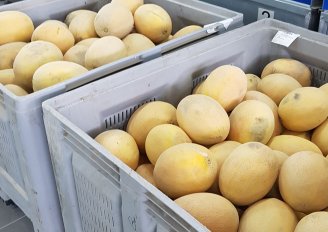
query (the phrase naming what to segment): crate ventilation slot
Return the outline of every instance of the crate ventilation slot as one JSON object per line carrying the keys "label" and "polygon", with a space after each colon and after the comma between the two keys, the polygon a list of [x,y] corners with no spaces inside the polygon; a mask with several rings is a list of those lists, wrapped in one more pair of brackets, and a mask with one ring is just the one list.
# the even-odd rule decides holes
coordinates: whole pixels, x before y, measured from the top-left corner
{"label": "crate ventilation slot", "polygon": [[309,66],[309,68],[313,76],[312,83],[313,86],[319,87],[324,84],[327,83],[328,83],[328,72],[322,69],[314,67],[315,66]]}
{"label": "crate ventilation slot", "polygon": [[207,74],[202,75],[193,79],[193,86],[192,84],[193,88],[193,89],[200,83],[206,79],[209,75],[211,73],[207,73]]}
{"label": "crate ventilation slot", "polygon": [[153,98],[146,100],[139,104],[136,104],[125,109],[117,113],[113,114],[109,116],[105,119],[105,125],[106,129],[125,129],[128,121],[131,115],[141,106],[147,103],[154,101],[156,101],[157,97],[153,97]]}

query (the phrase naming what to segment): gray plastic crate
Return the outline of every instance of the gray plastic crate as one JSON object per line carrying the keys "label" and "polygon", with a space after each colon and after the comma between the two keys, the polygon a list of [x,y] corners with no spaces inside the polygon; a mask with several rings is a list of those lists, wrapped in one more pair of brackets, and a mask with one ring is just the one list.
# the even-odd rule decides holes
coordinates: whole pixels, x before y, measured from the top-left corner
{"label": "gray plastic crate", "polygon": [[[147,51],[131,56],[93,70],[81,76],[54,86],[23,97],[15,96],[0,84],[0,187],[23,211],[31,220],[36,231],[43,231],[52,232],[63,231],[62,217],[58,197],[43,121],[41,103],[47,99],[117,71],[152,59],[178,47],[205,37],[217,32],[221,33],[242,25],[242,15],[238,13],[219,7],[214,7],[209,4],[194,0],[145,0],[145,3],[155,3],[164,7],[171,16],[175,30],[191,24],[203,25],[204,29],[176,40],[170,41]],[[72,10],[84,8],[96,10],[111,0],[27,0],[0,7],[0,11],[11,10],[19,10],[28,14],[37,25],[48,19],[55,19],[64,20],[66,15]],[[76,232],[80,230],[68,230]]]}
{"label": "gray plastic crate", "polygon": [[321,18],[319,28],[319,32],[324,33],[322,34],[327,34],[328,36],[328,10],[324,11],[321,14]]}
{"label": "gray plastic crate", "polygon": [[[180,232],[195,231],[207,231],[201,225],[178,207],[175,203],[116,158],[104,150],[93,138],[98,134],[108,129],[119,128],[126,124],[131,114],[142,104],[149,101],[158,100],[166,101],[176,105],[182,98],[191,93],[194,86],[206,77],[208,73],[218,66],[226,64],[234,64],[248,72],[259,74],[265,65],[274,59],[285,57],[291,57],[299,60],[310,66],[314,76],[314,85],[318,86],[328,82],[328,37],[299,27],[274,20],[265,19],[196,44],[130,69],[110,76],[44,102],[43,107],[46,130],[64,217],[68,231],[105,231],[109,228],[116,228],[110,231],[136,231],[140,232],[157,231],[176,231]],[[279,30],[292,32],[302,35],[288,48],[272,43],[272,39]],[[73,225],[73,221],[80,224]]]}
{"label": "gray plastic crate", "polygon": [[244,23],[247,24],[251,23],[263,18],[272,18],[286,22],[303,27],[307,27],[309,18],[309,15],[311,10],[309,5],[297,2],[290,0],[201,0],[206,2],[233,10],[243,13],[244,17]]}

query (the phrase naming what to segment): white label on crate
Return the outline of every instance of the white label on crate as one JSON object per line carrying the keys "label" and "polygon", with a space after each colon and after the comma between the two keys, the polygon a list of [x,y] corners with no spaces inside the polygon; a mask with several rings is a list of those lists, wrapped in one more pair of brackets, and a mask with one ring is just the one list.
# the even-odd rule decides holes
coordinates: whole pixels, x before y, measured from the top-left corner
{"label": "white label on crate", "polygon": [[211,34],[216,32],[219,31],[219,25],[222,24],[223,24],[224,28],[227,30],[230,25],[233,21],[234,20],[230,18],[222,21],[209,24],[205,25],[204,28],[206,28],[208,33]]}
{"label": "white label on crate", "polygon": [[258,8],[258,20],[260,20],[266,18],[274,18],[274,11],[265,9],[263,8]]}
{"label": "white label on crate", "polygon": [[293,33],[292,32],[278,31],[272,40],[272,42],[277,44],[285,46],[286,47],[288,47],[301,35]]}

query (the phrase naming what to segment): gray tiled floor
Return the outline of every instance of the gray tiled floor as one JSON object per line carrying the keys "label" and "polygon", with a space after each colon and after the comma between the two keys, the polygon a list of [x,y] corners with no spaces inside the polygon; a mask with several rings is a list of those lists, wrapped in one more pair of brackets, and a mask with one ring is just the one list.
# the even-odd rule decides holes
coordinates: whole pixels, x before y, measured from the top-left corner
{"label": "gray tiled floor", "polygon": [[13,205],[8,205],[8,206],[3,202],[1,198],[0,199],[0,232],[34,232],[33,227],[31,222],[17,206]]}

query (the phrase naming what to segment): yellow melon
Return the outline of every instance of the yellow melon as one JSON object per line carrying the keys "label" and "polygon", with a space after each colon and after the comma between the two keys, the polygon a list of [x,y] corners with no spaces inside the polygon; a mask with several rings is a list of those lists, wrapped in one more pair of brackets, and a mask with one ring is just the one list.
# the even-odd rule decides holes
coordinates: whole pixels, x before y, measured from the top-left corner
{"label": "yellow melon", "polygon": [[144,0],[113,0],[110,2],[120,4],[126,7],[130,10],[133,15],[134,13],[138,7],[139,7],[144,4]]}
{"label": "yellow melon", "polygon": [[18,96],[24,96],[29,94],[24,90],[24,89],[19,86],[12,84],[8,84],[4,86],[6,87],[6,88],[13,93]]}
{"label": "yellow melon", "polygon": [[168,38],[172,31],[172,22],[169,14],[161,7],[157,5],[153,4],[146,4],[141,6],[136,10],[134,15],[135,27],[138,33],[143,34],[155,43],[160,43]]}
{"label": "yellow melon", "polygon": [[328,103],[325,92],[319,88],[311,87],[302,87],[304,88],[299,88],[291,92],[285,96],[279,105],[278,112],[280,117],[282,121],[283,126],[289,130],[296,131],[308,131],[318,126],[326,120],[328,116]]}
{"label": "yellow melon", "polygon": [[320,211],[322,212],[315,212],[308,215],[302,218],[297,225],[294,232],[319,232],[327,232],[328,230],[328,212],[324,212]]}
{"label": "yellow melon", "polygon": [[136,141],[141,152],[145,151],[145,141],[148,134],[151,129],[158,125],[165,124],[177,124],[176,117],[176,108],[172,105],[168,103],[160,101],[156,101],[154,102],[146,103],[135,111],[130,118],[128,122],[127,128],[127,132],[133,136]]}
{"label": "yellow melon", "polygon": [[78,64],[72,62],[64,61],[54,61],[43,65],[38,68],[35,72],[33,76],[32,82],[33,86],[33,90],[36,91],[52,86],[56,84],[75,77],[87,72],[88,70],[82,66]]}
{"label": "yellow melon", "polygon": [[97,35],[94,24],[95,16],[96,18],[97,13],[92,11],[87,11],[89,12],[84,12],[79,14],[75,16],[69,25],[69,29],[71,33],[72,33],[74,37],[76,42],[78,42],[86,39],[91,38],[97,37]]}
{"label": "yellow melon", "polygon": [[215,194],[207,193],[194,193],[179,198],[175,200],[176,205],[177,204],[194,217],[211,231],[216,232],[237,232],[238,228],[239,220],[238,213],[236,209],[233,204],[223,197]]}
{"label": "yellow melon", "polygon": [[178,124],[189,136],[194,142],[204,145],[212,145],[224,141],[228,135],[230,127],[229,117],[220,104],[213,99],[207,96],[199,94],[190,95],[181,100],[177,108],[177,118]]}
{"label": "yellow melon", "polygon": [[254,141],[255,142],[260,142],[266,144],[270,139],[272,135],[274,130],[275,122],[274,116],[272,110],[264,103],[260,101],[254,100],[248,100],[241,103],[231,112],[230,117],[231,128],[229,134],[228,139],[242,143]]}
{"label": "yellow melon", "polygon": [[106,36],[96,41],[90,46],[85,55],[85,66],[89,69],[93,69],[101,66],[115,61],[125,57],[127,56],[127,49],[123,41],[116,37],[112,36]]}
{"label": "yellow melon", "polygon": [[229,65],[224,65],[219,67],[212,71],[208,77],[203,83],[198,91],[198,93],[206,95],[211,97],[218,101],[227,112],[229,112],[235,108],[243,99],[246,93],[247,89],[247,79],[245,73],[239,68],[235,66]]}
{"label": "yellow melon", "polygon": [[133,28],[134,22],[133,16],[130,10],[124,6],[116,3],[108,3],[100,9],[94,21],[94,24],[96,32],[100,37],[111,36],[115,36],[122,39],[126,36],[131,32]]}
{"label": "yellow melon", "polygon": [[274,198],[269,198],[257,202],[249,207],[244,213],[241,219],[238,232],[276,232],[280,231],[289,232],[293,232],[298,222],[298,220],[293,210],[284,202]]}
{"label": "yellow melon", "polygon": [[95,140],[99,143],[111,154],[115,156],[127,165],[132,169],[136,169],[138,165],[139,156],[139,152],[138,147],[133,137],[126,132],[121,130],[115,129],[111,130],[110,130],[103,132],[96,137]]}
{"label": "yellow melon", "polygon": [[312,136],[311,141],[318,146],[324,155],[327,156],[328,154],[328,119],[326,119],[326,121],[320,125],[320,126],[315,129]]}
{"label": "yellow melon", "polygon": [[24,88],[25,90],[30,91],[32,90],[32,78],[35,71],[41,66],[49,62],[63,60],[63,55],[60,49],[52,43],[44,41],[35,41],[30,43],[23,47],[17,55],[14,62],[13,67],[14,72],[15,76],[15,84],[16,84]]}
{"label": "yellow melon", "polygon": [[88,47],[89,47],[96,41],[100,39],[98,38],[89,38],[82,40],[75,45],[82,45]]}
{"label": "yellow melon", "polygon": [[128,55],[132,55],[140,52],[146,50],[150,49],[154,47],[155,47],[154,43],[149,39],[145,36],[141,34],[136,33],[132,33],[132,34],[127,35],[123,40],[128,52]]}
{"label": "yellow melon", "polygon": [[14,60],[18,53],[26,44],[25,42],[11,42],[13,43],[8,43],[1,46],[0,47],[0,58],[1,56],[0,63],[0,70],[7,69],[12,69]]}
{"label": "yellow melon", "polygon": [[150,161],[153,165],[155,165],[157,160],[162,153],[163,152],[167,149],[175,145],[182,143],[190,143],[192,142],[190,138],[188,136],[182,129],[177,126],[170,124],[162,124],[157,126],[156,126],[150,130],[146,138],[145,143],[145,148],[147,156]]}
{"label": "yellow melon", "polygon": [[258,84],[261,80],[257,75],[251,74],[246,74],[247,80],[247,91],[256,91],[257,89]]}
{"label": "yellow melon", "polygon": [[285,74],[290,76],[296,79],[303,87],[312,85],[311,84],[312,74],[308,67],[302,63],[296,60],[292,59],[291,59],[281,58],[283,59],[278,59],[271,62],[267,65],[265,67],[262,72],[261,76],[262,78],[270,74],[279,73]]}
{"label": "yellow melon", "polygon": [[173,146],[163,152],[158,159],[155,165],[154,172],[155,185],[168,196],[172,198],[177,198],[188,194],[205,191],[214,183],[217,172],[217,166],[215,160],[211,157],[212,153],[206,148],[197,144],[186,143]]}
{"label": "yellow melon", "polygon": [[175,39],[186,35],[202,29],[202,27],[197,25],[191,25],[184,27],[178,31],[173,35],[172,39]]}
{"label": "yellow melon", "polygon": [[203,81],[199,83],[198,83],[194,88],[192,92],[192,94],[200,94],[200,92],[199,92],[203,83],[205,82]]}
{"label": "yellow melon", "polygon": [[82,66],[85,66],[85,55],[88,49],[88,47],[83,45],[76,45],[72,47],[65,53],[64,57],[64,61],[68,61],[73,62]]}
{"label": "yellow melon", "polygon": [[5,70],[0,70],[0,83],[4,85],[9,84],[13,84],[15,79],[15,77],[13,69],[3,69]]}
{"label": "yellow melon", "polygon": [[273,137],[268,143],[268,146],[272,149],[276,150],[281,151],[289,155],[291,155],[297,152],[304,151],[311,151],[316,152],[322,154],[322,153],[319,148],[315,144],[308,140],[300,137],[299,136],[289,135],[281,135]]}
{"label": "yellow melon", "polygon": [[24,13],[23,12],[15,11],[3,11],[1,12],[0,13],[0,45],[1,45],[12,42],[29,42],[31,39],[32,34],[34,30],[34,26],[32,21],[30,17]]}
{"label": "yellow melon", "polygon": [[321,91],[322,89],[327,95],[328,93],[328,83],[325,84],[320,87]]}
{"label": "yellow melon", "polygon": [[278,170],[279,168],[277,159],[270,148],[263,144],[256,142],[250,142],[241,145],[234,149],[226,159],[221,167],[219,175],[219,187],[222,194],[225,197],[233,203],[237,205],[249,205],[261,199],[269,192],[276,180],[278,175]]}
{"label": "yellow melon", "polygon": [[43,40],[41,41],[46,41],[50,42],[54,44],[61,50],[63,54],[76,43],[73,35],[67,27],[67,25],[57,20],[47,20],[38,26],[33,33],[32,36],[31,40],[34,41]]}
{"label": "yellow melon", "polygon": [[147,163],[145,164],[143,164],[139,166],[138,167],[136,170],[137,173],[150,183],[155,186],[156,186],[155,181],[153,175],[154,165]]}
{"label": "yellow melon", "polygon": [[76,10],[71,12],[66,16],[65,21],[64,21],[67,26],[69,26],[71,22],[77,15],[85,13],[87,14],[91,14],[89,13],[94,14],[92,13],[93,11],[82,9],[79,10]]}
{"label": "yellow melon", "polygon": [[264,94],[258,91],[247,91],[245,96],[243,100],[257,100],[262,102],[268,105],[271,109],[273,113],[275,121],[274,126],[274,130],[272,134],[272,136],[280,135],[283,129],[279,118],[278,112],[278,108],[274,101],[271,98]]}
{"label": "yellow melon", "polygon": [[323,156],[317,153],[309,151],[303,151],[291,155],[282,165],[279,176],[279,186],[280,192],[285,202],[289,204],[294,210],[306,213],[317,211],[324,209],[328,206],[328,197],[327,193],[328,189],[328,162]]}
{"label": "yellow melon", "polygon": [[[225,160],[235,148],[237,148],[240,144],[239,142],[231,141],[224,141],[210,147],[209,149],[213,154],[213,158],[217,163],[217,171],[218,169],[217,175],[219,175],[220,169],[222,165]],[[208,191],[208,192],[215,193],[219,193],[219,188],[218,183],[216,180],[211,187]]]}
{"label": "yellow melon", "polygon": [[262,78],[258,85],[258,91],[259,91],[265,94],[271,98],[278,106],[280,102],[288,93],[289,93],[294,90],[302,87],[300,83],[292,77],[288,75],[279,73],[275,73],[266,76]]}
{"label": "yellow melon", "polygon": [[311,131],[299,132],[291,131],[286,129],[286,131],[285,129],[282,133],[282,135],[292,135],[296,136],[309,140],[311,140]]}

